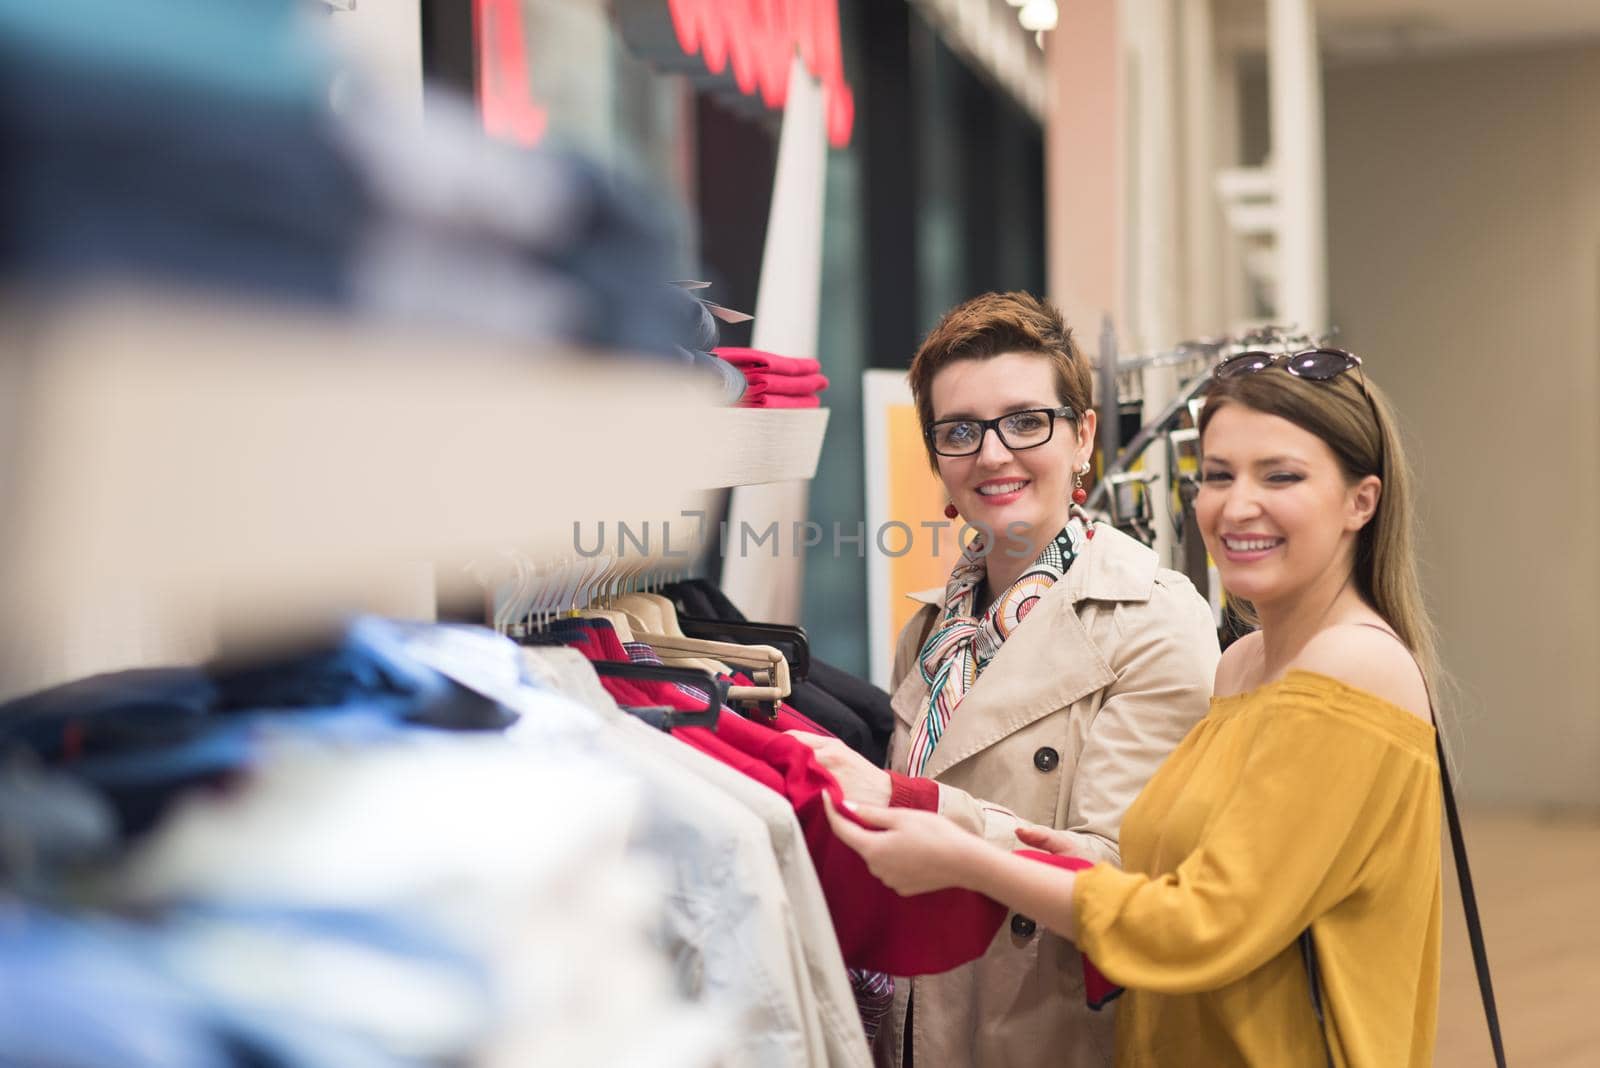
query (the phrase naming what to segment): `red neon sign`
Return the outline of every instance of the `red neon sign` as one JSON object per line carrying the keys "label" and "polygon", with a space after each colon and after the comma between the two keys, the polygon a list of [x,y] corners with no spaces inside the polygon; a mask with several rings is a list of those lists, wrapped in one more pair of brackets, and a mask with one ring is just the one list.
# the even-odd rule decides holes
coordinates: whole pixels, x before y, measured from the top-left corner
{"label": "red neon sign", "polygon": [[[854,96],[845,78],[837,0],[650,0],[632,6],[659,14],[662,4],[667,10],[678,47],[684,56],[699,55],[710,74],[729,72],[740,92],[754,97],[758,92],[767,106],[778,110],[785,105],[792,57],[798,52],[805,69],[823,85],[827,137],[834,148],[848,145],[853,131]],[[548,112],[532,99],[521,0],[473,0],[474,33],[479,45],[478,95],[485,129],[491,136],[526,145],[538,143],[548,127]]]}
{"label": "red neon sign", "polygon": [[666,0],[679,45],[686,55],[700,54],[709,72],[719,75],[729,68],[740,91],[750,96],[759,91],[764,102],[773,109],[785,106],[791,60],[797,50],[806,69],[821,82],[824,91],[826,124],[830,144],[840,148],[848,144],[853,130],[854,108],[853,92],[845,80],[837,0]]}
{"label": "red neon sign", "polygon": [[520,0],[474,0],[473,8],[475,35],[480,45],[479,56],[478,93],[485,131],[491,136],[523,145],[534,145],[541,139],[548,125],[548,112],[532,101]]}

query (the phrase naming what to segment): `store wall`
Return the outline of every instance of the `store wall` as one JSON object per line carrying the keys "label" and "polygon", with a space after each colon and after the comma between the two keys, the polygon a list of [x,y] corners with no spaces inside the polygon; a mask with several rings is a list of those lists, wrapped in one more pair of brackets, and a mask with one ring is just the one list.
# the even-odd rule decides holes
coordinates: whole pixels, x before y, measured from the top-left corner
{"label": "store wall", "polygon": [[1421,488],[1427,589],[1442,632],[1444,660],[1457,682],[1464,792],[1474,803],[1600,806],[1600,148],[1594,106],[1600,98],[1600,45],[1585,47],[1330,69],[1326,75],[1328,224],[1332,317],[1399,405]]}
{"label": "store wall", "polygon": [[1057,31],[1046,36],[1053,81],[1047,140],[1049,275],[1050,292],[1088,350],[1096,350],[1099,323],[1106,314],[1122,322],[1120,281],[1123,267],[1118,238],[1121,224],[1121,93],[1120,34],[1116,0],[1085,0],[1064,5]]}

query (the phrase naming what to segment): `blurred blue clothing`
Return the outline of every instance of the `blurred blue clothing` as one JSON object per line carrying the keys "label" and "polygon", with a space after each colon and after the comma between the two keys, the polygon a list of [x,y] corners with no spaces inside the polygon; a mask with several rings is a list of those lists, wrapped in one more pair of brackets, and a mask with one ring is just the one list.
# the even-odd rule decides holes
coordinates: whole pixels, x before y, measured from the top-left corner
{"label": "blurred blue clothing", "polygon": [[228,670],[156,669],[119,672],[63,685],[0,705],[0,745],[23,749],[92,788],[115,808],[123,834],[134,835],[153,825],[176,792],[199,783],[214,782],[250,766],[270,738],[289,729],[354,742],[376,742],[413,729],[500,730],[516,720],[515,712],[416,660],[406,649],[417,645],[419,632],[375,618],[356,619],[334,647],[275,662]]}
{"label": "blurred blue clothing", "polygon": [[374,213],[360,174],[332,148],[326,129],[326,60],[298,33],[294,5],[286,3],[207,4],[196,0],[53,0],[45,4],[0,0],[0,189],[5,273],[44,283],[80,283],[107,278],[178,282],[194,287],[332,305],[348,299],[344,259]]}
{"label": "blurred blue clothing", "polygon": [[341,115],[329,109],[327,93],[336,69],[322,50],[306,40],[296,3],[208,3],[203,0],[51,0],[50,4],[0,0],[0,275],[51,288],[101,282],[161,283],[248,300],[266,298],[406,326],[460,329],[535,346],[566,342],[680,360],[680,314],[665,283],[673,275],[678,234],[670,201],[579,156],[490,145],[470,101],[431,104],[426,128],[368,98],[358,78]]}
{"label": "blurred blue clothing", "polygon": [[266,103],[305,104],[322,94],[326,83],[327,57],[303,31],[303,9],[291,0],[221,3],[210,0],[48,0],[0,0],[0,38],[13,50],[79,70],[81,78],[96,72],[186,85],[196,92],[228,93]]}
{"label": "blurred blue clothing", "polygon": [[[294,972],[309,955],[346,954],[453,993],[457,1002],[440,1010],[469,1024],[447,1055],[465,1055],[493,1018],[488,975],[480,961],[433,937],[404,917],[297,910],[182,909],[154,923],[138,924],[104,916],[68,918],[34,907],[0,906],[0,1064],[103,1068],[409,1068],[425,1061],[393,1049],[387,1037],[364,1030],[359,1019],[341,1019],[341,1006],[312,1001],[314,991],[292,997]],[[253,968],[249,982],[217,983],[214,977]],[[362,991],[352,990],[350,1003],[360,1009]]]}
{"label": "blurred blue clothing", "polygon": [[0,908],[0,1063],[20,1065],[61,1065],[76,1068],[227,1068],[233,1063],[222,1036],[203,1025],[200,1000],[158,972],[143,942],[104,922],[68,921],[34,909]]}
{"label": "blurred blue clothing", "polygon": [[33,892],[47,891],[53,873],[90,864],[113,853],[117,844],[117,820],[109,804],[95,792],[69,776],[22,761],[8,761],[0,765],[0,844],[0,882]]}

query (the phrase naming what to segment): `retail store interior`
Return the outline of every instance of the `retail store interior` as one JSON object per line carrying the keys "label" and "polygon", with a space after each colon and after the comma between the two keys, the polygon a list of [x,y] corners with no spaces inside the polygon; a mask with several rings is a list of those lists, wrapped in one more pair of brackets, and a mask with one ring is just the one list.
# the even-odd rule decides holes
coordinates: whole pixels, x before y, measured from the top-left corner
{"label": "retail store interior", "polygon": [[[911,987],[1007,942],[1042,953],[1032,920],[968,887],[920,912],[828,834],[832,777],[784,732],[817,730],[887,770],[908,717],[892,699],[924,661],[896,664],[897,637],[960,558],[961,545],[925,536],[950,502],[907,370],[947,311],[985,293],[1029,292],[1058,307],[1092,373],[1096,413],[1084,519],[1141,543],[1206,601],[1224,643],[1242,634],[1196,518],[1202,400],[1220,362],[1245,351],[1347,350],[1392,403],[1415,475],[1420,580],[1441,654],[1433,706],[1447,747],[1508,1064],[1558,1068],[1600,1064],[1600,7],[1594,0],[371,0],[0,0],[0,199],[7,266],[0,363],[0,1063],[85,1068],[497,1065],[902,1066],[937,1013],[906,1008]],[[1451,845],[1441,822],[1442,945],[1433,1065],[1496,1064]],[[941,955],[910,927],[925,911],[950,933]],[[1018,774],[1056,773],[1057,742]],[[1070,993],[1093,1002],[1086,957]]]}

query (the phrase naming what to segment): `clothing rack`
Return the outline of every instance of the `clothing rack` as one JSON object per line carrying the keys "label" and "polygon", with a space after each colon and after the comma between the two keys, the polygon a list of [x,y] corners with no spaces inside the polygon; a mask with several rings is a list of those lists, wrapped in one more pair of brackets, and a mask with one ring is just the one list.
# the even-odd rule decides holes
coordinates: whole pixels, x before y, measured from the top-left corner
{"label": "clothing rack", "polygon": [[1154,418],[1145,423],[1127,445],[1119,450],[1112,461],[1106,464],[1087,502],[1089,509],[1103,508],[1109,488],[1114,482],[1115,477],[1126,473],[1160,437],[1176,428],[1185,413],[1197,419],[1199,398],[1209,378],[1209,370],[1189,378],[1180,388],[1178,395]]}
{"label": "clothing rack", "polygon": [[[1210,338],[1185,341],[1172,348],[1117,358],[1114,331],[1108,317],[1101,335],[1101,354],[1095,365],[1101,398],[1114,398],[1117,405],[1142,401],[1145,394],[1143,371],[1174,367],[1179,381],[1186,382],[1208,372],[1224,350],[1237,344],[1234,338]],[[1114,446],[1106,451],[1106,455],[1115,455],[1118,449]],[[1102,399],[1102,406],[1109,412],[1110,406]]]}
{"label": "clothing rack", "polygon": [[[1163,563],[1186,571],[1204,596],[1211,593],[1210,571],[1204,551],[1193,543],[1197,533],[1192,517],[1193,485],[1179,473],[1179,444],[1173,437],[1187,416],[1191,423],[1198,421],[1198,400],[1212,369],[1230,348],[1249,338],[1219,337],[1185,340],[1170,348],[1119,356],[1113,322],[1108,315],[1103,321],[1096,370],[1100,417],[1097,434],[1101,468],[1090,491],[1087,507],[1105,517],[1107,521],[1163,553]],[[1124,406],[1139,406],[1146,419],[1125,446],[1121,439],[1121,414]],[[1145,469],[1136,469],[1151,446],[1159,440],[1167,443],[1165,455]],[[1150,387],[1166,396],[1164,405],[1152,416],[1149,411]],[[1147,380],[1151,372],[1168,372],[1153,387]]]}

